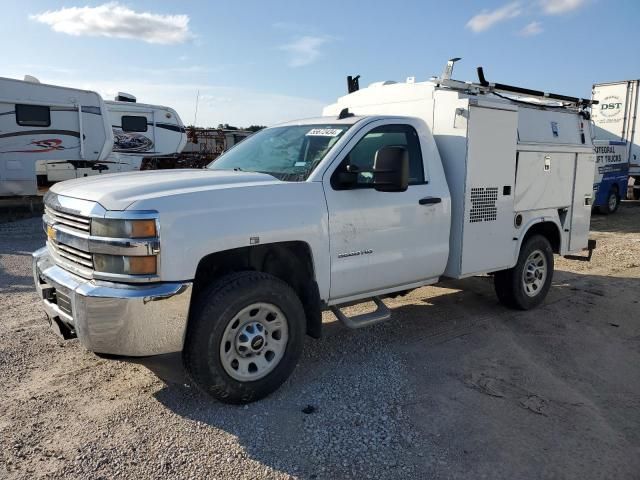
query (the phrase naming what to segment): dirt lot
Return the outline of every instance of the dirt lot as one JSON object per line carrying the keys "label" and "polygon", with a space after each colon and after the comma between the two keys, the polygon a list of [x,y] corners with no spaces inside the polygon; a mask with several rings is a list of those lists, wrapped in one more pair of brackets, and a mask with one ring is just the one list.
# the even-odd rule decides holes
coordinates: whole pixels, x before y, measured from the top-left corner
{"label": "dirt lot", "polygon": [[[0,477],[5,478],[377,478],[488,478],[492,479],[587,478],[640,479],[640,202],[626,202],[616,216],[595,216],[592,223],[598,246],[591,264],[559,260],[551,294],[543,307],[527,313],[508,311],[496,302],[490,278],[475,278],[417,290],[407,297],[387,303],[395,309],[392,321],[363,331],[349,331],[327,314],[324,339],[307,341],[304,355],[293,377],[269,399],[243,407],[223,406],[199,394],[183,377],[176,355],[141,363],[102,359],[84,350],[76,341],[61,342],[49,332],[32,286],[29,253],[44,243],[38,218],[0,225],[0,377],[4,387],[0,392]],[[302,413],[309,404],[313,413]]]}

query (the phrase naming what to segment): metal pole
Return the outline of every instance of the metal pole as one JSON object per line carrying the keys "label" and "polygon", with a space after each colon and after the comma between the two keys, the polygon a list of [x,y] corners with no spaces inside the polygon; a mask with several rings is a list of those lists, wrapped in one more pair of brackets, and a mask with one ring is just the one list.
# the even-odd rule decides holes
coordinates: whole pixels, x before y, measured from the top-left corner
{"label": "metal pole", "polygon": [[194,120],[193,125],[194,129],[196,126],[198,109],[199,97],[199,90],[197,90],[196,100],[195,109]]}
{"label": "metal pole", "polygon": [[80,104],[77,105],[77,106],[79,117],[78,115],[79,121],[79,129],[80,151],[80,157],[83,161],[85,158],[84,150],[83,131],[83,127],[82,108]]}

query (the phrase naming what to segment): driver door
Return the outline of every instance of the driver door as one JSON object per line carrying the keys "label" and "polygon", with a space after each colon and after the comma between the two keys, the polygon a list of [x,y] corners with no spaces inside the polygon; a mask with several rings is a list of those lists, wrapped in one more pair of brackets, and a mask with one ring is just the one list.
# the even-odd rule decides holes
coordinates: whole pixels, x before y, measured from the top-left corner
{"label": "driver door", "polygon": [[[423,151],[417,131],[420,127],[414,120],[406,119],[393,123],[380,121],[371,123],[355,136],[336,160],[334,169],[327,172],[323,181],[328,206],[331,264],[331,276],[330,297],[332,301],[421,282],[440,276],[448,245],[448,224],[441,226],[445,204],[438,200],[439,191],[429,183],[426,173]],[[409,188],[403,192],[383,192],[373,189],[373,173],[359,173],[357,184],[348,189],[340,189],[339,173],[346,170],[347,165],[355,166],[359,171],[372,169],[376,152],[384,146],[404,146],[409,153]]]}

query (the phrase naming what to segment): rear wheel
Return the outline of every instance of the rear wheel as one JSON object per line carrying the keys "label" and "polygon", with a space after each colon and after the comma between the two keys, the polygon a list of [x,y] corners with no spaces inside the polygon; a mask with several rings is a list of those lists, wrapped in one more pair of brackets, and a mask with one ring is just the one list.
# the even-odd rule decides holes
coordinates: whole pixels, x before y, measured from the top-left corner
{"label": "rear wheel", "polygon": [[226,276],[218,280],[206,291],[200,295],[193,307],[183,353],[183,359],[187,373],[202,390],[224,403],[247,403],[263,398],[278,388],[292,372],[301,354],[306,321],[303,308],[296,294],[286,283],[271,275],[255,272],[242,272]]}
{"label": "rear wheel", "polygon": [[600,213],[608,214],[612,214],[616,212],[619,206],[620,202],[620,198],[616,189],[611,189],[607,197],[606,204],[600,207],[599,208]]}
{"label": "rear wheel", "polygon": [[496,272],[494,276],[494,284],[496,293],[501,303],[510,308],[524,310],[532,309],[544,301],[552,282],[554,263],[552,247],[547,239],[540,235],[534,235],[525,241],[521,249],[517,263],[513,268]]}

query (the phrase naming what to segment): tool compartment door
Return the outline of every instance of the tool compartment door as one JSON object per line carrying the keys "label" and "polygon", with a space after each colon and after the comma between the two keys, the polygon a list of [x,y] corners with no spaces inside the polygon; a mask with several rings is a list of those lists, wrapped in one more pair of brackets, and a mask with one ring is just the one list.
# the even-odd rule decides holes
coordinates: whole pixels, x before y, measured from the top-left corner
{"label": "tool compartment door", "polygon": [[593,192],[593,180],[595,161],[595,154],[587,153],[580,153],[576,155],[575,179],[573,199],[573,204],[571,212],[571,227],[569,245],[569,251],[573,253],[577,252],[587,247],[589,234]]}
{"label": "tool compartment door", "polygon": [[557,208],[568,208],[572,203],[573,186],[575,163],[575,153],[563,153],[543,151],[520,151],[518,155],[515,194],[515,211],[521,211]]}
{"label": "tool compartment door", "polygon": [[496,109],[477,106],[471,106],[469,116],[467,160],[467,172],[465,190],[465,210],[463,218],[461,276],[507,268],[513,264],[513,235],[514,189],[517,134],[517,109]]}

